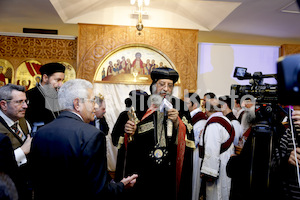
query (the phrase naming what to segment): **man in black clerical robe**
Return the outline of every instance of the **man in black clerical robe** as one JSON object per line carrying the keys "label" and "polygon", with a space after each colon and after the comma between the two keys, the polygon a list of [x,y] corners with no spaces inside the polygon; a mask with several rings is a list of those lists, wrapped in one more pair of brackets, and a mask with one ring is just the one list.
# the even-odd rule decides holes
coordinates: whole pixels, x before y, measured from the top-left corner
{"label": "man in black clerical robe", "polygon": [[141,90],[132,90],[129,94],[129,98],[125,99],[126,110],[120,113],[111,133],[112,141],[113,145],[117,147],[118,148],[117,161],[116,169],[115,174],[115,181],[119,181],[123,178],[124,174],[124,162],[126,154],[126,149],[124,141],[124,127],[126,123],[129,119],[128,114],[129,110],[133,107],[135,110],[137,117],[141,119],[145,113],[147,108],[147,101],[149,96],[145,91]]}
{"label": "man in black clerical robe", "polygon": [[[135,124],[132,120],[128,120],[125,126],[125,143],[127,143],[127,147],[125,167],[125,175],[129,175],[135,173],[139,175],[137,183],[128,196],[128,199],[144,199],[169,200],[182,199],[187,200],[191,199],[192,189],[192,161],[193,149],[195,148],[193,131],[190,122],[190,116],[187,108],[182,100],[172,96],[173,88],[179,77],[178,73],[174,69],[168,68],[157,68],[152,71],[151,76],[153,82],[150,87],[152,94],[149,98],[145,114],[139,119],[139,123]],[[164,99],[164,98],[171,102],[171,107]]]}
{"label": "man in black clerical robe", "polygon": [[31,125],[35,126],[34,123],[42,124],[43,125],[48,123],[55,119],[59,114],[60,109],[58,104],[57,97],[57,92],[62,85],[64,80],[64,76],[65,68],[63,64],[57,63],[49,63],[44,65],[40,68],[40,72],[42,76],[41,81],[37,86],[31,89],[26,92],[26,96],[30,103],[27,108],[25,117]]}

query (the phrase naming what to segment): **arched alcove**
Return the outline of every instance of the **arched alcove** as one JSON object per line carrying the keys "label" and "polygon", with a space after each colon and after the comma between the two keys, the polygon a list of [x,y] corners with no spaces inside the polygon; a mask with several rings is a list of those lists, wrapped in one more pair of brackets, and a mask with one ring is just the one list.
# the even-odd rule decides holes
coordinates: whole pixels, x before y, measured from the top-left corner
{"label": "arched alcove", "polygon": [[[98,66],[93,80],[96,83],[111,83],[136,84],[151,84],[152,81],[150,75],[151,71],[155,68],[160,67],[164,67],[176,69],[172,61],[162,52],[155,48],[148,45],[131,44],[129,45],[125,45],[114,50],[107,55]],[[179,80],[177,84],[181,83],[179,78]]]}

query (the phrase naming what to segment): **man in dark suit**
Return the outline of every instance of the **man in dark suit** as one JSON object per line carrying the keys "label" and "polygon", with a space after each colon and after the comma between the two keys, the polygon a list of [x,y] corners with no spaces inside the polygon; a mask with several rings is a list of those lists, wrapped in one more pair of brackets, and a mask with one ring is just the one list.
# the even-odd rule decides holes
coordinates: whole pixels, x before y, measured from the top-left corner
{"label": "man in dark suit", "polygon": [[9,137],[1,133],[0,134],[0,199],[18,199],[18,194],[15,185],[16,182],[17,184],[17,178],[18,168],[17,164],[15,160],[13,149]]}
{"label": "man in dark suit", "polygon": [[41,82],[35,87],[26,92],[27,99],[32,103],[28,107],[25,118],[29,121],[32,126],[35,122],[41,124],[41,123],[46,124],[50,122],[58,116],[60,110],[58,105],[57,98],[57,92],[62,85],[63,84],[65,68],[63,64],[57,63],[49,63],[42,66],[40,70],[42,77]]}
{"label": "man in dark suit", "polygon": [[103,132],[88,124],[90,121],[94,120],[95,108],[95,98],[93,92],[93,86],[90,82],[80,79],[67,81],[60,89],[58,95],[59,104],[63,111],[55,120],[39,129],[34,136],[32,144],[30,161],[33,172],[33,181],[36,200],[59,199],[117,199],[124,187],[133,186],[135,182],[137,175],[133,175],[121,180],[118,184],[110,181],[107,171],[106,146],[105,136]]}
{"label": "man in dark suit", "polygon": [[[32,138],[29,134],[31,132],[31,128],[28,122],[24,118],[25,114],[28,104],[25,93],[25,89],[23,86],[8,84],[0,88],[0,133],[1,133],[7,136],[12,144],[14,151],[15,160],[20,168],[20,173],[17,178],[21,180],[25,184],[25,180],[28,184],[29,177],[29,173],[27,163],[27,157],[30,151],[30,147]],[[19,193],[19,199],[31,199],[31,192],[30,185],[22,185],[22,189],[18,187]]]}
{"label": "man in dark suit", "polygon": [[105,115],[106,111],[106,105],[103,96],[95,96],[96,105],[95,112],[95,120],[90,122],[90,124],[94,126],[99,129],[105,133],[105,135],[108,135],[109,129],[109,128],[108,124],[104,115]]}

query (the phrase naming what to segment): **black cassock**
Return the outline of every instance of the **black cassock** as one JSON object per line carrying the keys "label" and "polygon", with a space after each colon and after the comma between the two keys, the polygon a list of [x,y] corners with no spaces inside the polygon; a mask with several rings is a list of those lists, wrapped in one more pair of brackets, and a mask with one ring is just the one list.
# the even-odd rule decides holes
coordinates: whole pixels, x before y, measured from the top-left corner
{"label": "black cassock", "polygon": [[[194,137],[192,129],[191,129],[189,112],[184,110],[184,103],[183,101],[173,97],[172,100],[173,107],[179,109],[179,117],[184,122],[183,126],[185,131],[186,137],[183,148],[184,153],[180,184],[177,184],[176,167],[178,139],[177,140],[178,130],[174,128],[173,129],[172,137],[167,137],[166,124],[166,116],[158,111],[156,111],[138,123],[136,132],[133,141],[127,144],[127,153],[123,144],[119,150],[116,171],[116,179],[121,179],[124,171],[126,176],[136,173],[140,175],[134,188],[126,191],[126,199],[162,199],[166,199],[170,200],[175,199],[182,199],[186,200],[191,199],[192,187],[192,159],[194,143]],[[119,117],[112,133],[113,141],[115,145],[118,143],[117,131],[118,129],[120,134],[124,133],[124,126],[128,119],[126,112],[122,112]],[[147,109],[142,112],[137,111],[137,117],[141,120]],[[158,133],[163,129],[162,134]],[[125,171],[123,169],[126,164]],[[177,185],[179,185],[179,189],[177,189]],[[158,115],[164,115],[161,117]]]}

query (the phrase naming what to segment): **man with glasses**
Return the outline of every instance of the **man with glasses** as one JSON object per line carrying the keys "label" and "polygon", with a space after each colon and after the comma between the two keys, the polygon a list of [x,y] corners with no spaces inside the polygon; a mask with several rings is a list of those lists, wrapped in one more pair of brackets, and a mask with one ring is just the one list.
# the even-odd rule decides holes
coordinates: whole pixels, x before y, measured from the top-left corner
{"label": "man with glasses", "polygon": [[[139,122],[130,118],[125,125],[125,132],[132,141],[124,139],[127,144],[127,154],[125,162],[125,174],[138,173],[140,177],[132,193],[128,195],[128,199],[151,199],[162,200],[166,199],[171,200],[180,199],[184,200],[191,199],[192,189],[192,167],[193,151],[195,147],[193,130],[190,121],[190,116],[186,104],[181,100],[172,96],[174,85],[179,79],[179,75],[174,69],[162,67],[154,69],[151,73],[152,82],[150,89],[152,94],[149,99],[147,108],[137,110],[137,115]],[[145,105],[141,102],[136,103],[140,105]],[[143,115],[139,113],[143,111]]]}
{"label": "man with glasses", "polygon": [[[28,122],[24,118],[27,107],[29,102],[26,98],[25,92],[25,88],[23,86],[8,84],[0,88],[0,132],[6,135],[10,138],[14,151],[15,158],[20,169],[22,174],[27,174],[27,156],[30,151],[31,141],[32,139],[29,133],[31,132],[31,128]],[[27,199],[31,196],[30,191],[26,190],[25,193],[19,194],[20,199]]]}
{"label": "man with glasses", "polygon": [[40,128],[33,137],[30,162],[33,170],[33,181],[35,200],[70,199],[114,199],[119,196],[124,187],[129,187],[134,185],[137,175],[133,175],[123,179],[119,183],[115,183],[110,180],[107,170],[106,147],[106,143],[105,134],[100,130],[89,124],[90,121],[94,120],[95,112],[95,97],[93,93],[93,86],[90,82],[80,79],[75,79],[66,82],[61,88],[58,93],[58,101],[60,106],[63,111],[58,117],[50,123]]}

